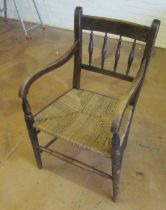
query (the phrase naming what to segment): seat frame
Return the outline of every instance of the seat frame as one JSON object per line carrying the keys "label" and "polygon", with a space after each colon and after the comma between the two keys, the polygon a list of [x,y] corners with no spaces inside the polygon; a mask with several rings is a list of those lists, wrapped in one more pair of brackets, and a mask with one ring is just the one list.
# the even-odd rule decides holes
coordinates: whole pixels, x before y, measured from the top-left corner
{"label": "seat frame", "polygon": [[[122,162],[123,154],[126,147],[130,128],[134,112],[140,92],[151,57],[152,50],[154,46],[160,23],[160,20],[153,20],[151,27],[141,25],[128,22],[105,18],[83,15],[81,6],[75,9],[74,22],[74,28],[75,40],[73,46],[61,57],[54,63],[49,65],[42,70],[36,73],[25,82],[20,89],[19,95],[22,99],[22,104],[25,120],[32,146],[38,168],[42,168],[41,153],[44,151],[75,165],[85,168],[108,178],[111,178],[113,183],[113,201],[116,202],[118,198],[120,173]],[[38,79],[44,75],[60,67],[70,60],[74,56],[73,88],[80,89],[80,83],[81,69],[100,73],[111,76],[131,82],[131,86],[125,97],[122,97],[118,107],[117,107],[113,121],[112,130],[113,134],[112,151],[112,175],[110,175],[85,163],[83,163],[57,151],[54,151],[48,148],[56,139],[51,140],[47,145],[43,146],[39,145],[38,134],[40,131],[33,127],[34,120],[34,116],[31,111],[31,107],[27,97],[31,85]],[[119,57],[120,47],[117,48],[115,59],[115,67],[113,71],[104,70],[104,62],[106,49],[106,45],[103,43],[102,56],[102,63],[101,68],[92,66],[91,64],[93,48],[92,36],[93,36],[92,30],[106,33],[105,34],[104,43],[106,43],[107,33],[110,33],[120,35],[118,46],[121,44],[121,37],[123,36],[145,42],[145,50],[139,70],[135,78],[129,76],[128,72],[124,75],[116,72],[116,68]],[[82,29],[91,31],[91,37],[89,45],[89,65],[83,64],[82,61]],[[133,110],[130,119],[123,141],[122,142],[119,136],[119,131],[123,116],[128,105],[133,105]],[[134,52],[130,52],[128,64],[132,63]]]}

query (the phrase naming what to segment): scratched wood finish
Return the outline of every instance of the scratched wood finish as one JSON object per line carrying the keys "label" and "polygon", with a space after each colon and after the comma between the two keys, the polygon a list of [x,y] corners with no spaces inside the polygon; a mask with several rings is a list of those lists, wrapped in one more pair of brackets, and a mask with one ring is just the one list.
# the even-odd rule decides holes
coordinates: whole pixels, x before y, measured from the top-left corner
{"label": "scratched wood finish", "polygon": [[77,47],[75,52],[74,61],[74,66],[73,83],[73,87],[78,88],[79,90],[80,86],[80,78],[81,70],[80,66],[82,62],[82,26],[81,28],[82,24],[82,8],[78,8],[80,9],[75,10],[74,17],[74,37],[75,43],[77,40]]}
{"label": "scratched wood finish", "polygon": [[[112,143],[112,148],[110,152],[110,157],[112,157],[112,170],[113,192],[113,201],[116,202],[118,198],[119,190],[120,171],[125,148],[126,148],[129,131],[131,124],[135,108],[139,95],[145,76],[158,31],[160,23],[160,20],[153,20],[151,27],[136,24],[122,21],[99,17],[87,16],[82,14],[82,8],[78,6],[75,10],[74,22],[75,40],[73,47],[63,56],[57,61],[55,63],[56,69],[64,64],[74,55],[74,63],[73,86],[77,92],[80,87],[81,68],[84,67],[88,70],[97,72],[106,73],[104,69],[88,65],[82,64],[82,29],[91,30],[89,31],[95,30],[100,31],[105,33],[104,41],[102,51],[102,59],[104,61],[107,50],[107,33],[111,33],[135,39],[131,50],[129,53],[129,67],[133,59],[136,40],[140,40],[146,42],[146,46],[140,67],[136,76],[131,82],[129,89],[126,92],[116,105],[116,107],[110,115],[106,113],[105,118],[101,120],[105,123],[107,118],[108,126],[108,134],[112,133],[112,140],[109,144],[109,141],[104,142],[109,148]],[[83,137],[79,138],[75,138],[82,135],[87,130],[86,139],[89,133],[91,138],[95,140],[94,145],[101,144],[100,138],[95,139],[95,134],[96,136],[95,129],[96,125],[101,125],[101,123],[94,123],[96,120],[93,113],[89,112],[96,110],[97,113],[104,109],[104,96],[100,95],[101,99],[100,102],[94,97],[93,103],[86,107],[87,113],[82,113],[75,118],[75,113],[72,113],[72,119],[63,116],[59,116],[59,125],[55,119],[55,130],[53,131],[60,129],[58,134],[54,134],[63,137],[63,129],[67,123],[76,125],[71,128],[67,129],[65,138],[68,139],[67,134],[73,139],[82,139],[83,141],[79,142],[81,147],[85,143]],[[34,125],[34,116],[32,113],[30,104],[27,98],[29,89],[34,82],[39,78],[50,71],[52,68],[51,69],[47,68],[37,73],[24,83],[20,92],[20,96],[23,101],[23,110],[28,131],[38,167],[41,168],[42,164],[40,152],[42,149],[39,144],[37,135],[38,133]],[[131,106],[131,112],[127,121],[123,138],[120,136],[120,132],[127,108]],[[83,99],[77,99],[81,96],[78,97],[74,96],[74,100],[78,101],[72,103],[72,109],[79,104],[79,100],[84,101]],[[49,133],[47,129],[52,125],[54,128],[54,123],[49,122],[43,130],[44,132]],[[110,76],[120,75],[117,72],[111,71]],[[64,104],[70,107],[71,98]],[[80,126],[76,132],[74,132],[74,127]],[[128,78],[128,75],[122,75],[119,79],[124,77]],[[92,97],[91,93],[89,99],[85,102],[88,103]],[[112,121],[112,125],[110,129],[110,118]],[[117,53],[116,60],[118,60],[119,52]],[[96,105],[98,109],[93,109]],[[94,150],[91,146],[89,150]],[[63,109],[65,106],[59,106]],[[103,135],[107,133],[106,129]],[[93,123],[88,120],[92,119]],[[104,63],[100,67],[104,67]],[[100,134],[105,130],[99,129],[102,130]],[[92,138],[92,132],[94,136]],[[77,109],[76,113],[78,113]]]}
{"label": "scratched wood finish", "polygon": [[150,27],[124,21],[118,20],[101,17],[83,15],[82,20],[82,28],[86,30],[90,30],[102,32],[110,33],[127,37],[139,40],[144,42],[147,40],[147,36],[149,31],[149,28]]}
{"label": "scratched wood finish", "polygon": [[113,77],[126,81],[132,82],[134,79],[133,77],[122,74],[122,73],[111,71],[107,69],[102,69],[98,67],[91,66],[84,64],[83,65],[82,63],[81,68],[85,70],[94,72],[105,75]]}

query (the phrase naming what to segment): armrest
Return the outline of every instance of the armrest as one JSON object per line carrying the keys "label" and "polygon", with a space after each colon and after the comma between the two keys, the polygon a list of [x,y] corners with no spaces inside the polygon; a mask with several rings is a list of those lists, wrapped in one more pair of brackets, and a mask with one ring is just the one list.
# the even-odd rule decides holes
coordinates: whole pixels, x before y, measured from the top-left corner
{"label": "armrest", "polygon": [[114,117],[112,125],[112,130],[114,133],[118,133],[123,117],[124,114],[127,107],[130,103],[134,94],[135,94],[138,89],[143,81],[146,68],[146,60],[145,58],[141,64],[140,68],[135,78],[131,84],[131,85],[127,91],[121,98],[116,108]]}
{"label": "armrest", "polygon": [[26,100],[28,93],[30,86],[31,88],[32,83],[36,81],[39,78],[45,74],[50,72],[58,68],[63,65],[72,57],[75,52],[76,51],[78,42],[75,42],[71,48],[62,56],[54,63],[49,65],[42,70],[36,73],[27,80],[25,82],[20,88],[19,93],[19,97],[20,97],[25,100]]}

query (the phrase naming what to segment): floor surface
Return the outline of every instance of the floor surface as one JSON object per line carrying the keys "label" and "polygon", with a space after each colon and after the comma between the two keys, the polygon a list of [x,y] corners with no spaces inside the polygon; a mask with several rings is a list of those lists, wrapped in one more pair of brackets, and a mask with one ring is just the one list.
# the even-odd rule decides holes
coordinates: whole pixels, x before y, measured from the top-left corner
{"label": "floor surface", "polygon": [[[1,100],[0,107],[0,140],[1,144],[0,151],[0,209],[5,210],[70,210],[106,210],[110,209],[119,210],[166,210],[166,135],[166,50],[156,48],[153,53],[152,59],[138,103],[134,117],[128,144],[125,154],[121,173],[120,192],[119,202],[115,204],[112,200],[112,181],[92,173],[68,164],[43,153],[43,158],[44,168],[41,170],[37,169],[25,125],[21,108],[21,101],[18,97],[18,90],[20,86],[27,77],[41,69],[49,63],[53,62],[67,50],[69,49],[73,42],[73,32],[48,27],[45,32],[39,29],[33,32],[32,39],[28,41],[24,39],[22,32],[18,23],[14,21],[10,21],[6,24],[0,18],[0,96]],[[60,95],[71,87],[72,83],[73,60],[63,68],[40,79],[40,81],[34,84],[30,93],[30,100],[32,104],[32,109],[34,112],[54,98]],[[118,85],[117,80],[112,80],[108,77],[85,72],[83,72],[81,85],[88,89],[93,89],[104,94],[109,95],[122,92],[126,84]],[[77,158],[109,172],[111,171],[111,164],[109,159],[104,158],[100,155],[80,149],[64,142],[59,142],[57,148]],[[116,40],[110,40],[110,46],[113,46],[109,52],[107,58],[107,67],[113,59],[113,51],[115,48]],[[94,61],[97,66],[100,63],[99,54],[102,51],[97,48]],[[124,53],[130,47],[130,43],[124,43]],[[99,37],[95,39],[101,48],[102,39]],[[41,141],[45,142],[49,137],[42,134]],[[137,50],[138,56],[143,47],[139,46]],[[127,57],[122,56],[121,64],[123,64]],[[84,50],[86,50],[86,45],[87,35],[85,35],[85,41]],[[136,69],[138,59],[136,54],[136,62],[134,65]],[[83,53],[85,59],[88,57]]]}

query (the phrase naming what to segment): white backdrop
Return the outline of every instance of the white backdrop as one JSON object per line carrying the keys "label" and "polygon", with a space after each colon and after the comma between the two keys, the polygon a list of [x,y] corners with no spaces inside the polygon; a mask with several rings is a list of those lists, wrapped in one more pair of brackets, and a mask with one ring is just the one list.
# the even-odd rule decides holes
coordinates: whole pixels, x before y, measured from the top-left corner
{"label": "white backdrop", "polygon": [[[60,0],[36,0],[36,2],[40,11],[44,24],[57,27],[69,29],[73,29],[73,18],[74,8],[77,6],[82,6],[83,8],[84,14],[96,15],[126,20],[144,24],[149,26],[154,18],[160,19],[162,22],[160,29],[159,34],[156,45],[160,47],[166,48],[166,0],[104,0]],[[38,22],[38,20],[32,4],[32,0],[16,0],[18,3],[21,11],[23,15],[24,20],[35,22]],[[13,4],[13,0],[7,0],[8,8],[8,16],[11,18],[18,19],[17,14]],[[3,0],[0,0],[0,6],[2,7]]]}

